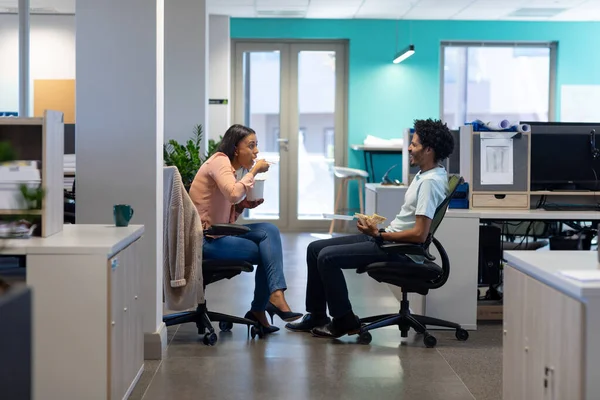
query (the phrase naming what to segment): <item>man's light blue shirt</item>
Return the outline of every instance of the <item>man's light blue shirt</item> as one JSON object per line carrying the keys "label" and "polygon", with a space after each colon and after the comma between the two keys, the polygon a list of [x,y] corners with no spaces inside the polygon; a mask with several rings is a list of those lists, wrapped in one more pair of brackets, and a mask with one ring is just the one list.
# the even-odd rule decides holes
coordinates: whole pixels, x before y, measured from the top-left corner
{"label": "man's light blue shirt", "polygon": [[[386,229],[385,227],[386,232],[398,232],[413,228],[416,223],[416,216],[421,215],[433,219],[436,210],[447,196],[449,191],[448,182],[448,175],[444,167],[438,167],[424,172],[419,171],[416,175],[406,191],[404,203],[401,208],[399,213]],[[416,262],[423,262],[423,257],[410,256]]]}

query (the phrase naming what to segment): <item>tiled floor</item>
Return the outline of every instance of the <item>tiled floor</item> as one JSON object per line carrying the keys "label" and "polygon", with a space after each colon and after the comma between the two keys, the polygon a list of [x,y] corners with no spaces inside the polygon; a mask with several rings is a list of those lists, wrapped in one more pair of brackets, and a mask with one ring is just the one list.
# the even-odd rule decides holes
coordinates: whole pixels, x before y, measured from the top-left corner
{"label": "tiled floor", "polygon": [[[130,398],[147,400],[176,398],[181,400],[204,398],[233,399],[332,399],[429,399],[460,400],[467,399],[488,400],[501,399],[501,324],[481,324],[478,331],[472,332],[467,342],[457,342],[452,331],[434,331],[439,343],[435,349],[424,348],[420,335],[411,335],[402,345],[397,328],[385,328],[373,332],[373,340],[370,345],[358,345],[354,337],[344,337],[336,341],[313,338],[309,334],[289,332],[283,328],[284,323],[276,318],[275,322],[282,330],[263,339],[251,340],[244,327],[236,326],[230,333],[220,333],[217,345],[213,347],[204,346],[193,324],[170,327],[166,359],[159,361],[147,361],[144,374]],[[346,275],[355,312],[360,316],[397,311],[398,303],[387,287],[365,276],[348,271]],[[307,234],[283,234],[288,287],[287,298],[294,310],[303,311],[306,275],[305,248],[314,238]],[[208,287],[207,296],[209,309],[243,316],[249,307],[254,286],[253,274],[245,274],[231,280],[218,282]]]}

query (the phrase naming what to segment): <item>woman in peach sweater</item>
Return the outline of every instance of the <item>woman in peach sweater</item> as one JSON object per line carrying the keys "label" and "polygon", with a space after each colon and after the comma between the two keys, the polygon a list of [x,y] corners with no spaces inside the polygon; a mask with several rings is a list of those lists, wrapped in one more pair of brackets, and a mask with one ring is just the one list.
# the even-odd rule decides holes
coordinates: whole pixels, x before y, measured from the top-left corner
{"label": "woman in peach sweater", "polygon": [[[230,127],[225,134],[216,153],[202,164],[191,186],[189,194],[199,213],[204,230],[213,224],[234,223],[245,208],[255,208],[265,200],[250,201],[245,198],[248,190],[253,187],[256,174],[267,171],[270,165],[263,159],[257,161],[258,143],[255,132],[250,128],[237,124]],[[205,237],[203,245],[203,257],[207,259],[240,259],[257,265],[254,296],[250,310],[244,317],[261,323],[264,333],[276,332],[280,329],[269,324],[264,311],[269,313],[273,323],[273,315],[277,315],[285,321],[294,321],[303,315],[291,312],[284,296],[286,285],[283,269],[282,247],[280,233],[277,227],[270,223],[255,223],[246,225],[250,230],[247,234],[236,236],[226,236],[217,238]],[[241,179],[236,180],[236,170],[242,173]]]}

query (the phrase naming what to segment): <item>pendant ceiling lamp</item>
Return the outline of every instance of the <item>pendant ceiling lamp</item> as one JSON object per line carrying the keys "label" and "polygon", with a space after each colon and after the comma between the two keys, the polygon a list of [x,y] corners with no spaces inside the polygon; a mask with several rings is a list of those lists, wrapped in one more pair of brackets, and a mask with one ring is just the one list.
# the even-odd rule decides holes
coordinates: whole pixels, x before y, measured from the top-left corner
{"label": "pendant ceiling lamp", "polygon": [[[410,44],[410,45],[401,51],[396,53],[393,59],[393,64],[398,64],[405,60],[411,56],[415,53],[415,49],[414,44]],[[396,52],[398,49],[398,25],[399,21],[396,21]],[[410,40],[412,37],[412,25],[409,21],[409,32]],[[413,41],[410,41],[409,43]]]}

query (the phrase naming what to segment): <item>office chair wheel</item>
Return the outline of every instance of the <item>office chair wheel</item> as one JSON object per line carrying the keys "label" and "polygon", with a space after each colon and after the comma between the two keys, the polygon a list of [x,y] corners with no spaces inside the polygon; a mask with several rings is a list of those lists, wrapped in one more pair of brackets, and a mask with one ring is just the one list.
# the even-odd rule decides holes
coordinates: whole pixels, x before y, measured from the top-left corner
{"label": "office chair wheel", "polygon": [[469,334],[467,330],[461,328],[457,328],[459,329],[456,329],[455,335],[458,341],[465,341],[469,338]]}
{"label": "office chair wheel", "polygon": [[222,332],[227,332],[231,331],[233,327],[233,323],[232,322],[228,322],[223,321],[219,322],[219,327]]}
{"label": "office chair wheel", "polygon": [[424,339],[423,338],[424,343],[427,348],[431,348],[435,347],[437,343],[437,339],[433,336],[429,334],[425,334]]}
{"label": "office chair wheel", "polygon": [[372,340],[372,335],[367,331],[359,333],[359,336],[358,340],[360,344],[369,344]]}
{"label": "office chair wheel", "polygon": [[209,333],[205,334],[203,338],[203,342],[205,345],[212,346],[216,344],[218,339],[217,335],[213,332],[214,333]]}

